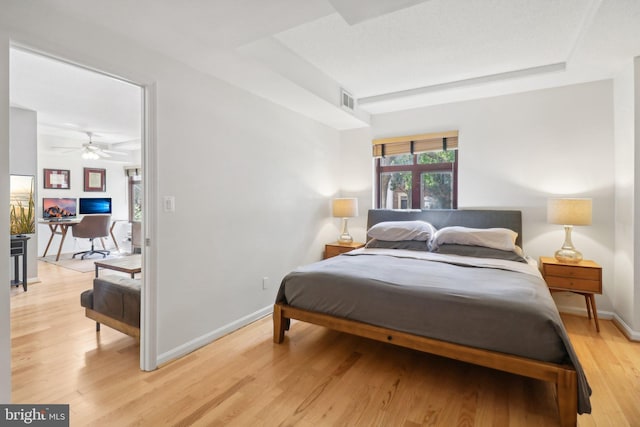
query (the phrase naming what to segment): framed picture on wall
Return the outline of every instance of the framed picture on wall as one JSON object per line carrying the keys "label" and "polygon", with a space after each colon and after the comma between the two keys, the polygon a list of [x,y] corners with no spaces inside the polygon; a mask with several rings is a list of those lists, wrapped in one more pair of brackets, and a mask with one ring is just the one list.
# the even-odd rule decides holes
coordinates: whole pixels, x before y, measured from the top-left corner
{"label": "framed picture on wall", "polygon": [[106,169],[90,168],[84,168],[84,191],[89,192],[89,191],[102,192],[106,192]]}
{"label": "framed picture on wall", "polygon": [[44,179],[43,181],[45,189],[70,189],[70,170],[48,169],[44,169]]}

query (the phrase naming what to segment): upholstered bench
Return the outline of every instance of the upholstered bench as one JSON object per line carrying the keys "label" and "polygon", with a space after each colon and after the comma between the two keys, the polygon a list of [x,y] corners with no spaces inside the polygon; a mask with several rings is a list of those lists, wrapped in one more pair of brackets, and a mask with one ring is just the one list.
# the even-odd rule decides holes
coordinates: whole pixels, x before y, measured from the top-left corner
{"label": "upholstered bench", "polygon": [[96,331],[100,331],[101,323],[139,340],[140,334],[140,279],[114,275],[106,275],[93,280],[93,289],[85,291],[81,294],[81,304],[85,309],[85,316],[96,321]]}

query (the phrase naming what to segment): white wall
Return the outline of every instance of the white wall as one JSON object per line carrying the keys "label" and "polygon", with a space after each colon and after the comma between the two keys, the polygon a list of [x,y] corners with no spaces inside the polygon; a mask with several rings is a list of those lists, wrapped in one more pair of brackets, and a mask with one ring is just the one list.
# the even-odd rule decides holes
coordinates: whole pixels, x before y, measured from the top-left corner
{"label": "white wall", "polygon": [[[376,115],[372,119],[373,138],[459,129],[459,208],[487,207],[520,209],[523,213],[523,232],[525,251],[535,258],[552,255],[562,244],[564,237],[562,227],[546,223],[546,201],[548,197],[558,195],[593,197],[593,226],[574,228],[573,243],[587,258],[595,260],[603,266],[604,295],[597,297],[598,310],[604,312],[612,310],[611,296],[615,294],[613,251],[614,247],[614,160],[613,91],[611,80],[430,107],[389,114]],[[555,297],[561,309],[584,311],[584,298],[575,295],[562,293]]]}
{"label": "white wall", "polygon": [[[0,200],[9,201],[9,161],[10,155],[9,114],[9,37],[0,26],[0,98],[3,102],[0,102]],[[11,401],[11,359],[10,336],[10,297],[9,286],[0,286],[0,402],[7,403]],[[11,265],[12,261],[10,257],[8,245],[0,245],[0,259],[4,260],[4,268],[0,268],[0,283],[8,283],[10,279]],[[6,242],[10,240],[9,209],[0,209],[0,241]]]}
{"label": "white wall", "polygon": [[[37,116],[36,112],[20,108],[10,107],[10,173],[18,175],[31,175],[35,178],[34,195],[37,201],[38,193],[38,183],[36,162],[37,152]],[[38,230],[36,226],[35,233],[31,235],[27,243],[27,274],[28,282],[37,281],[37,252]]]}
{"label": "white wall", "polygon": [[634,305],[635,285],[634,262],[636,255],[636,240],[634,236],[636,227],[634,215],[635,210],[636,174],[635,126],[634,119],[636,104],[634,92],[635,87],[633,62],[629,61],[614,80],[615,130],[615,235],[615,290],[612,299],[615,311],[625,323],[637,329],[635,325]]}
{"label": "white wall", "polygon": [[[640,57],[635,57],[633,63],[634,75],[634,153],[635,171],[640,170],[640,150],[636,150],[635,147],[640,146]],[[633,339],[640,340],[640,281],[635,273],[640,271],[640,253],[634,250],[634,299],[633,318],[631,322],[631,327],[636,333]],[[640,173],[635,173],[634,182],[634,187],[635,191],[634,198],[634,235],[635,248],[640,247],[640,227],[637,226],[640,222],[639,214],[640,210],[636,201],[640,200]]]}
{"label": "white wall", "polygon": [[[161,195],[175,196],[176,213],[161,212],[159,216],[159,276],[162,280],[158,295],[160,353],[163,360],[184,349],[190,348],[222,332],[216,329],[272,305],[281,278],[294,267],[320,259],[324,244],[334,238],[337,228],[330,217],[329,200],[338,191],[339,136],[338,132],[213,79],[185,69],[177,76],[159,77],[166,81],[158,111],[160,160],[159,186]],[[262,290],[262,278],[268,277],[272,288]]]}
{"label": "white wall", "polygon": [[[340,172],[339,178],[340,186],[340,197],[358,197],[359,217],[349,219],[349,231],[356,242],[366,242],[367,211],[373,207],[373,200],[371,187],[373,173],[371,151],[371,128],[366,128],[341,131]],[[337,217],[334,221],[336,225],[340,226],[340,221]],[[337,232],[334,241],[339,236]]]}
{"label": "white wall", "polygon": [[[335,239],[338,227],[330,216],[330,199],[338,193],[340,138],[338,132],[155,53],[141,48],[117,35],[61,15],[44,4],[33,8],[21,2],[6,3],[0,19],[0,31],[8,31],[13,41],[156,88],[152,105],[157,114],[150,130],[154,136],[151,149],[157,157],[157,172],[146,184],[146,192],[159,197],[157,204],[146,206],[158,223],[151,225],[151,245],[145,253],[158,254],[146,276],[150,292],[155,291],[157,300],[157,354],[160,362],[179,356],[269,311],[274,301],[280,278],[292,268],[321,258],[324,243]],[[176,196],[175,213],[161,211],[161,196]],[[269,277],[270,289],[262,290],[263,277]],[[6,320],[9,313],[5,308],[0,316]],[[0,91],[6,104],[9,95]],[[8,52],[2,51],[3,61]]]}

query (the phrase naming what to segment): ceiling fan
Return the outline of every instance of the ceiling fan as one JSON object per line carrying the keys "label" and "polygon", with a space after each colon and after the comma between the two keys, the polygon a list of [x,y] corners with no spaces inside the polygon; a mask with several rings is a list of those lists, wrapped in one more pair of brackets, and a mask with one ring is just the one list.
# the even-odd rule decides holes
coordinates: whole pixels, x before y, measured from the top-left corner
{"label": "ceiling fan", "polygon": [[126,153],[122,152],[115,151],[107,149],[99,145],[94,145],[92,141],[92,132],[86,132],[89,138],[89,142],[82,145],[81,157],[84,159],[90,159],[95,160],[101,158],[110,158],[112,154],[117,155],[126,155]]}
{"label": "ceiling fan", "polygon": [[[98,144],[94,144],[92,140],[93,132],[85,132],[89,139],[88,143],[84,143],[80,149],[81,157],[87,160],[95,160],[103,158],[110,158],[114,155],[127,155],[127,153],[108,149],[109,147]],[[69,148],[67,147],[53,147],[56,148]]]}

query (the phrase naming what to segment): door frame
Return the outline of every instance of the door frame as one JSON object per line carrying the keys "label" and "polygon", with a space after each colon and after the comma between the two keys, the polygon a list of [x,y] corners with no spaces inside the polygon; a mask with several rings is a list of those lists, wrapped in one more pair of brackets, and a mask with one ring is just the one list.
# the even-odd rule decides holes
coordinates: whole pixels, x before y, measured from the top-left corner
{"label": "door frame", "polygon": [[156,239],[157,210],[150,208],[158,206],[157,181],[158,183],[156,138],[157,96],[157,88],[155,83],[141,85],[143,96],[142,170],[143,176],[143,212],[142,235],[143,242],[142,259],[144,275],[142,277],[143,282],[141,288],[141,318],[140,369],[144,371],[151,371],[157,369],[157,277],[156,262],[158,258],[157,247],[154,243]]}
{"label": "door frame", "polygon": [[141,279],[140,369],[146,371],[151,371],[157,369],[157,277],[156,268],[157,250],[156,245],[152,244],[155,240],[157,219],[157,212],[151,208],[157,206],[157,159],[156,138],[157,90],[155,82],[141,82],[89,66],[82,62],[60,56],[48,51],[39,50],[29,46],[10,41],[8,53],[12,49],[19,49],[71,65],[134,85],[141,89],[141,152],[143,184],[143,212],[142,235],[144,249],[142,253],[142,263],[144,274]]}

